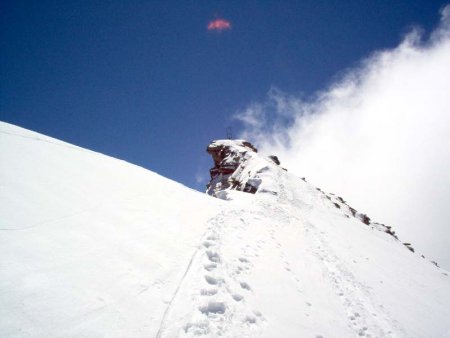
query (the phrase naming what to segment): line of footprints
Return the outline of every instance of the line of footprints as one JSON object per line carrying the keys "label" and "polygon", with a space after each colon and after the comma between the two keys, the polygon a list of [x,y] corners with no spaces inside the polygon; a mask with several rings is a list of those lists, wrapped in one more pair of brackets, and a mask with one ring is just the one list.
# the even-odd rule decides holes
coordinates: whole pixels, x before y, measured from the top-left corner
{"label": "line of footprints", "polygon": [[[204,316],[204,320],[195,324],[190,323],[184,327],[186,333],[192,333],[195,335],[201,335],[210,333],[214,334],[224,334],[229,326],[236,327],[237,324],[241,329],[250,328],[265,320],[259,311],[252,311],[245,301],[245,297],[253,292],[249,284],[242,279],[243,273],[251,268],[251,262],[245,257],[239,257],[234,264],[229,264],[223,261],[218,249],[218,242],[219,236],[214,229],[202,244],[204,277],[204,286],[200,290],[200,297],[203,299],[198,309]],[[212,329],[217,332],[211,332]]]}

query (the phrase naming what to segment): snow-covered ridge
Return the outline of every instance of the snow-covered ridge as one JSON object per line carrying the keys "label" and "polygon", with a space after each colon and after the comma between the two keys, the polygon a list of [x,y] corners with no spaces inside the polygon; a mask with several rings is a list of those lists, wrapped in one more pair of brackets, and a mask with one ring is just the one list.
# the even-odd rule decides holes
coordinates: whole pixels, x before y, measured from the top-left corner
{"label": "snow-covered ridge", "polygon": [[[277,178],[282,174],[279,170],[287,170],[280,167],[280,162],[276,155],[272,155],[265,157],[259,154],[256,147],[246,140],[233,140],[227,139],[212,141],[207,148],[207,152],[212,156],[214,163],[214,167],[210,169],[211,180],[207,186],[207,193],[215,197],[226,199],[230,198],[229,192],[235,190],[255,194],[260,194],[269,193],[274,195],[278,195],[280,191],[280,182]],[[398,238],[391,226],[387,226],[373,221],[365,214],[359,212],[347,204],[343,198],[339,197],[332,193],[327,193],[318,188],[315,189],[322,195],[347,218],[353,217],[361,221],[363,224],[392,236],[398,240]],[[415,252],[410,243],[403,243],[410,251]],[[305,178],[301,179],[306,182]]]}

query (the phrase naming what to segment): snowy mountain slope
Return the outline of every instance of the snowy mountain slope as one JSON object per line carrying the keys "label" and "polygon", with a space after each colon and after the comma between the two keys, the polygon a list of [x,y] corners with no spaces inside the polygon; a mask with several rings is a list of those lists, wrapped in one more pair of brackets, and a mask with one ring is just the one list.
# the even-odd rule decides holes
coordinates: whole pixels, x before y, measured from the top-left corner
{"label": "snowy mountain slope", "polygon": [[0,127],[0,215],[0,336],[5,337],[81,337],[134,337],[155,336],[162,314],[171,298],[207,224],[207,220],[218,212],[222,201],[210,198],[142,168],[1,122]]}
{"label": "snowy mountain slope", "polygon": [[[331,197],[304,181],[288,173],[270,159],[264,159],[241,141],[214,141],[208,149],[214,158],[215,166],[211,171],[212,179],[207,192],[229,201],[228,211],[220,215],[214,220],[205,236],[201,257],[195,261],[167,320],[166,336],[251,337],[348,337],[355,336],[378,337],[441,337],[450,335],[450,285],[448,274],[411,251],[394,237],[390,228],[374,223],[347,206],[342,199]],[[240,191],[253,191],[254,195]]]}
{"label": "snowy mountain slope", "polygon": [[241,141],[217,141],[208,148],[214,157],[215,169],[208,191],[219,199],[198,193],[141,168],[3,123],[0,127],[1,184],[0,263],[0,336],[17,337],[80,337],[219,337],[450,337],[450,280],[446,272],[412,252],[393,236],[391,229],[369,221],[336,197],[325,193],[282,169],[274,159],[266,159]]}

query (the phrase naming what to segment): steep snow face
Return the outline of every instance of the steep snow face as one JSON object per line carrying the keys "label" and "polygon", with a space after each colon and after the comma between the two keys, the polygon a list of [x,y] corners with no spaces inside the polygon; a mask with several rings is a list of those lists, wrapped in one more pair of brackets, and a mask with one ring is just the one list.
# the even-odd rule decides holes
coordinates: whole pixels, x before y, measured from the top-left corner
{"label": "steep snow face", "polygon": [[0,337],[151,337],[156,335],[164,312],[171,300],[202,235],[208,227],[208,220],[221,211],[223,202],[187,188],[142,168],[23,129],[4,123],[0,124]]}
{"label": "steep snow face", "polygon": [[447,273],[411,251],[395,238],[390,228],[375,223],[347,205],[342,198],[327,194],[285,171],[274,160],[259,155],[253,147],[243,141],[215,141],[210,148],[216,166],[234,169],[214,173],[208,192],[216,198],[193,191],[144,169],[7,124],[0,124],[1,188],[0,213],[0,337],[64,337],[69,336],[148,337],[444,337],[450,334],[450,283]]}

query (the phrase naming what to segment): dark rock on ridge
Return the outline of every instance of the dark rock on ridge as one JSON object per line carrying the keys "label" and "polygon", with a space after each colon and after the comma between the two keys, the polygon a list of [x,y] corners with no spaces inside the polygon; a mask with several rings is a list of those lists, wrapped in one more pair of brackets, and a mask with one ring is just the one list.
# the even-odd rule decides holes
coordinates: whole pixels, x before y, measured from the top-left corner
{"label": "dark rock on ridge", "polygon": [[248,158],[248,153],[257,153],[257,148],[247,141],[243,140],[218,140],[210,143],[206,151],[212,156],[214,163],[214,167],[210,169],[211,180],[207,186],[207,193],[213,196],[219,191],[230,189],[234,190],[238,190],[251,193],[255,193],[257,188],[249,182],[243,182],[238,179],[237,175],[233,176],[233,175],[239,168],[243,169]]}

